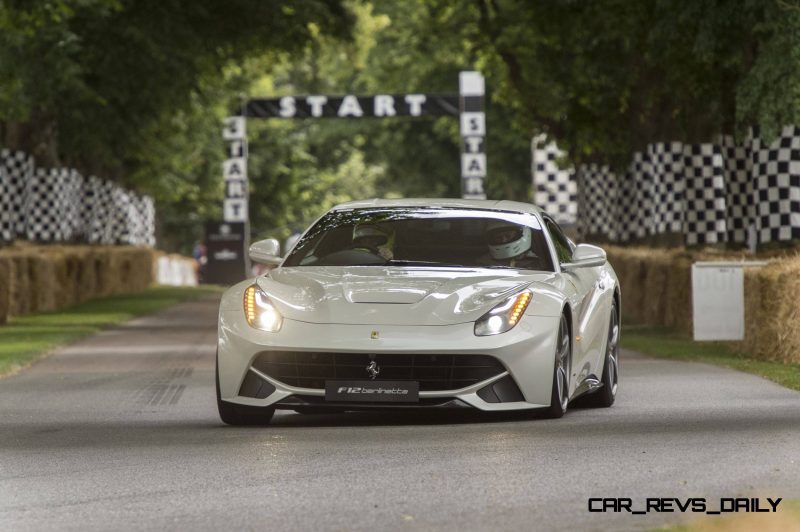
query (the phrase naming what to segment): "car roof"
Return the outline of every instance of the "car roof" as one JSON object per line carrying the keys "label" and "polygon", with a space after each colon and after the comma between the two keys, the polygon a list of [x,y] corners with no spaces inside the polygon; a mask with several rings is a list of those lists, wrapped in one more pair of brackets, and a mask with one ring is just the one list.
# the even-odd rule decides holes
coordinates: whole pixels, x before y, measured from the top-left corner
{"label": "car roof", "polygon": [[542,210],[533,204],[506,200],[488,200],[445,198],[416,198],[394,199],[376,199],[371,199],[346,202],[335,206],[330,210],[337,210],[367,208],[419,207],[446,208],[474,209],[535,214],[543,214]]}

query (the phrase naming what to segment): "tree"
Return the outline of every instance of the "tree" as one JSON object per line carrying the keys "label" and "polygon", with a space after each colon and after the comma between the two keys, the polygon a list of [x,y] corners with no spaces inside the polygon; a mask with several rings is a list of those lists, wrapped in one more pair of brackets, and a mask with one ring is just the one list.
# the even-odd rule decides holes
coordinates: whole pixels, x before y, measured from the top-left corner
{"label": "tree", "polygon": [[143,132],[151,132],[154,125],[192,107],[191,93],[212,85],[226,65],[243,62],[246,57],[272,51],[300,50],[314,31],[347,36],[351,19],[339,2],[320,0],[283,1],[231,0],[223,3],[210,0],[183,2],[172,0],[41,0],[33,3],[11,2],[0,4],[0,63],[3,67],[0,89],[0,117],[7,146],[31,151],[45,164],[67,163],[90,173],[108,173],[126,180],[131,171],[140,167],[142,155],[155,141]]}
{"label": "tree", "polygon": [[633,152],[654,141],[675,140],[690,142],[710,141],[716,133],[744,133],[749,126],[761,124],[769,137],[779,126],[796,121],[800,75],[796,68],[800,44],[800,22],[796,5],[777,0],[757,1],[722,0],[715,2],[648,0],[640,2],[609,0],[591,2],[499,0],[476,0],[462,5],[488,37],[481,45],[484,60],[503,69],[503,99],[521,110],[516,128],[544,131],[577,160],[599,160],[625,165]]}
{"label": "tree", "polygon": [[299,52],[314,35],[327,34],[346,40],[351,37],[352,17],[339,0],[245,0],[181,2],[174,0],[39,0],[31,2],[13,1],[0,2],[0,144],[32,153],[40,166],[70,165],[86,175],[96,174],[153,195],[157,201],[162,242],[172,249],[180,243],[186,251],[191,236],[197,237],[203,219],[217,216],[221,197],[220,166],[224,156],[219,135],[221,119],[229,113],[256,78],[279,56]]}

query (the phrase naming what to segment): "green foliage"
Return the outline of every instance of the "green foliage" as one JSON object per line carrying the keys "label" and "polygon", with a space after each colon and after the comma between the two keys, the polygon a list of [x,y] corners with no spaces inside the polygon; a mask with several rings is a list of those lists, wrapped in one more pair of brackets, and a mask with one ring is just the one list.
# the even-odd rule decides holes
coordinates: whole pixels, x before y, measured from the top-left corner
{"label": "green foliage", "polygon": [[[626,166],[632,152],[658,140],[707,141],[719,133],[743,133],[756,124],[769,139],[784,124],[797,123],[800,95],[800,0],[592,0],[413,0],[376,2],[365,0],[247,0],[179,2],[175,0],[0,0],[0,144],[33,152],[42,164],[68,164],[154,195],[159,213],[159,240],[166,248],[187,251],[206,220],[219,217],[222,197],[220,122],[250,96],[456,92],[458,71],[478,69],[487,77],[488,197],[527,200],[530,194],[530,139],[543,131],[568,151],[573,162],[594,161]],[[283,236],[306,225],[335,201],[372,196],[458,196],[460,192],[460,140],[456,120],[446,117],[435,119],[388,119],[249,122],[252,234]]]}
{"label": "green foliage", "polygon": [[667,140],[708,141],[718,133],[743,133],[748,127],[761,124],[769,137],[782,125],[796,121],[800,75],[796,68],[800,46],[800,22],[797,5],[779,0],[722,0],[715,2],[652,0],[630,2],[626,0],[572,1],[479,0],[471,4],[475,24],[484,28],[488,40],[480,46],[485,62],[502,67],[503,77],[492,81],[503,88],[502,99],[519,106],[518,129],[545,131],[577,160],[599,160],[624,165],[632,153],[650,142]]}
{"label": "green foliage", "polygon": [[170,250],[181,244],[185,252],[191,233],[198,237],[199,221],[217,215],[221,196],[220,165],[224,154],[219,134],[222,117],[227,116],[248,86],[277,55],[301,51],[310,39],[322,34],[349,39],[353,18],[338,0],[195,0],[187,3],[174,0],[37,0],[28,2],[0,0],[0,145],[33,153],[40,165],[70,165],[85,173],[112,179],[157,197],[161,235]]}

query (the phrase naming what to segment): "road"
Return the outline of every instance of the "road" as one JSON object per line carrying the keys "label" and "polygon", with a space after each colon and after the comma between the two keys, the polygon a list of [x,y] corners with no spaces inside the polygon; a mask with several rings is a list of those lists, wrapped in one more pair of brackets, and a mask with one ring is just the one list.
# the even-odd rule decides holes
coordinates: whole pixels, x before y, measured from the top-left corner
{"label": "road", "polygon": [[519,417],[490,418],[462,413],[360,413],[320,416],[278,413],[272,427],[236,428],[221,426],[216,414],[213,383],[216,300],[188,303],[107,331],[58,352],[17,375],[0,381],[0,530],[130,529],[411,530],[643,529],[683,519],[680,514],[631,515],[587,512],[588,497],[709,497],[758,496],[800,499],[800,395],[754,376],[700,364],[663,361],[623,352],[623,375],[617,404],[609,410],[573,409],[561,421]]}

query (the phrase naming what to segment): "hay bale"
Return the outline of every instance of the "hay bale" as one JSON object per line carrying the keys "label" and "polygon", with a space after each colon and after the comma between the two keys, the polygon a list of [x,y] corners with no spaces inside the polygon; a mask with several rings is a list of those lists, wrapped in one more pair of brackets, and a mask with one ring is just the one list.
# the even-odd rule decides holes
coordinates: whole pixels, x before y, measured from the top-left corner
{"label": "hay bale", "polygon": [[743,347],[747,352],[759,358],[785,362],[800,362],[800,328],[798,324],[800,317],[800,307],[797,303],[800,298],[800,258],[778,260],[762,268],[746,271],[745,303],[746,331]]}
{"label": "hay bale", "polygon": [[6,323],[9,311],[11,294],[10,290],[11,286],[11,260],[6,256],[0,256],[0,324]]}
{"label": "hay bale", "polygon": [[642,257],[642,262],[644,283],[641,288],[642,292],[642,320],[649,325],[656,326],[665,326],[667,303],[671,288],[668,281],[674,259],[666,254],[660,253],[649,257]]}
{"label": "hay bale", "polygon": [[28,314],[32,312],[51,311],[78,303],[92,298],[144,290],[153,283],[154,275],[153,270],[154,252],[147,248],[102,246],[37,245],[29,243],[20,243],[3,249],[0,255],[0,324],[9,316]]}
{"label": "hay bale", "polygon": [[95,283],[95,292],[93,297],[104,297],[112,294],[113,284],[111,266],[111,250],[104,246],[95,248],[92,253],[93,257],[93,264],[92,268],[94,272]]}
{"label": "hay bale", "polygon": [[54,261],[44,253],[39,250],[35,250],[30,253],[28,263],[29,271],[28,275],[30,280],[29,289],[31,304],[30,312],[44,312],[51,311],[56,309],[56,300],[55,293],[57,289],[57,282],[55,276]]}
{"label": "hay bale", "polygon": [[83,247],[80,252],[76,256],[76,302],[79,303],[95,297],[97,293],[97,280],[94,264],[95,256],[91,247]]}
{"label": "hay bale", "polygon": [[684,256],[674,256],[670,263],[666,284],[666,293],[664,299],[664,307],[663,326],[673,328],[685,333],[691,333],[693,327],[691,285],[691,260]]}
{"label": "hay bale", "polygon": [[10,291],[8,316],[16,316],[31,313],[30,281],[28,263],[30,258],[26,253],[16,250],[8,254],[10,269]]}
{"label": "hay bale", "polygon": [[644,311],[646,294],[643,287],[646,280],[647,266],[645,259],[635,250],[626,250],[614,249],[609,258],[610,263],[617,273],[619,280],[622,302],[623,315],[627,323],[646,324]]}
{"label": "hay bale", "polygon": [[54,308],[62,308],[70,304],[72,300],[71,295],[73,288],[69,278],[68,263],[69,251],[60,246],[52,246],[43,250],[44,258],[50,263],[53,270],[53,274],[52,279],[53,283],[52,294],[54,301]]}

